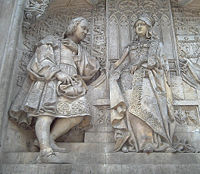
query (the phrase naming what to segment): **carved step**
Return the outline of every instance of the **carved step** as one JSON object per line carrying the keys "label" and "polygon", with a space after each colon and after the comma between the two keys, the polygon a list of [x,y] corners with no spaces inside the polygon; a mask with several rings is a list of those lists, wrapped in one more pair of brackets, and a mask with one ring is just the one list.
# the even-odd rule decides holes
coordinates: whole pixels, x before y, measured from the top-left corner
{"label": "carved step", "polygon": [[63,147],[66,148],[67,152],[71,152],[88,153],[106,153],[113,152],[114,147],[114,143],[57,143],[59,147]]}
{"label": "carved step", "polygon": [[86,132],[85,135],[85,139],[83,140],[87,143],[113,143],[115,142],[114,137],[114,133],[112,132]]}
{"label": "carved step", "polygon": [[69,164],[3,164],[2,167],[3,171],[2,174],[199,174],[200,172],[200,168],[199,164],[182,164],[184,165],[179,164],[171,165],[173,164],[168,165],[158,164],[160,165],[146,164],[124,164],[120,165],[116,164],[80,164],[82,165],[76,164],[71,165]]}
{"label": "carved step", "polygon": [[113,132],[113,130],[112,126],[95,126],[97,127],[93,127],[87,130],[86,132]]}
{"label": "carved step", "polygon": [[[199,166],[200,158],[200,154],[198,153],[178,153],[174,154],[170,153],[154,153],[150,154],[140,153],[124,153],[120,152],[114,153],[77,153],[73,152],[75,153],[56,153],[57,157],[60,159],[60,163],[65,164],[111,164],[126,165],[131,164],[138,165],[142,164],[159,165],[191,165],[198,164]],[[6,164],[29,164],[33,162],[35,160],[39,153],[35,152],[36,153],[26,152],[16,153],[12,152],[14,153],[5,153],[5,155],[3,159],[3,163]]]}
{"label": "carved step", "polygon": [[70,164],[3,164],[2,167],[2,174],[71,174],[72,172],[72,165]]}

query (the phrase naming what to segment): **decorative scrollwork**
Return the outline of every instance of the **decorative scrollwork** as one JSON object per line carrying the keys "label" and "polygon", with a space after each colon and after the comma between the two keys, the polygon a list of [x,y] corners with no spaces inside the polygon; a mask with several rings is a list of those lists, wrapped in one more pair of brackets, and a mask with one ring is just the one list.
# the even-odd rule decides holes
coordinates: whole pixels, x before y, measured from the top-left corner
{"label": "decorative scrollwork", "polygon": [[24,12],[24,17],[23,26],[26,28],[30,27],[30,24],[34,22],[43,15],[51,0],[28,0],[25,7]]}

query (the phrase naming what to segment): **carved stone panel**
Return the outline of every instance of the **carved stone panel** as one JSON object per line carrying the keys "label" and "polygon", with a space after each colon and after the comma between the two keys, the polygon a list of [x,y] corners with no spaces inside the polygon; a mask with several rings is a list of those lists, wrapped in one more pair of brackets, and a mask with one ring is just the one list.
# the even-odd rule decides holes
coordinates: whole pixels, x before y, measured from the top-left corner
{"label": "carved stone panel", "polygon": [[[177,84],[178,86],[174,88],[174,94],[176,90],[180,91],[173,96],[178,94],[179,96],[174,103],[176,106],[176,117],[178,125],[177,128],[177,135],[188,141],[193,145],[199,150],[198,144],[199,142],[199,110],[200,106],[199,100],[200,102],[199,93],[199,83],[195,81],[198,80],[199,72],[196,72],[196,70],[198,71],[200,63],[200,48],[199,50],[200,44],[200,17],[199,4],[196,2],[191,2],[186,5],[180,4],[172,0],[172,13],[173,17],[176,40],[177,46],[178,60],[179,58],[180,76],[176,78],[179,80],[172,84]],[[196,8],[191,8],[190,5],[190,4],[196,3]],[[195,73],[190,73],[194,71]]]}
{"label": "carved stone panel", "polygon": [[[5,135],[4,142],[0,148],[0,156],[3,152],[3,174],[16,172],[21,174],[29,172],[34,173],[103,173],[142,173],[170,173],[200,173],[199,161],[200,154],[195,152],[200,152],[200,21],[200,13],[199,0],[26,0],[18,0],[17,5],[13,2],[11,6],[20,6],[12,13],[7,11],[3,16],[5,22],[10,18],[11,27],[3,38],[6,44],[2,46],[3,64],[0,63],[3,88],[9,87],[7,91],[3,89],[2,107],[9,105],[7,108],[0,109],[0,113],[4,114],[2,131]],[[41,130],[44,125],[36,127],[37,118],[32,119],[29,127],[18,126],[14,120],[9,119],[7,127],[7,111],[11,103],[20,89],[25,89],[21,96],[26,96],[24,92],[29,92],[30,81],[39,82],[38,89],[44,89],[39,99],[34,100],[40,94],[34,91],[32,97],[34,101],[41,103],[54,92],[61,89],[57,82],[57,76],[52,78],[55,86],[47,88],[41,85],[44,81],[26,78],[30,71],[27,71],[28,64],[33,57],[42,39],[49,35],[55,38],[57,45],[53,48],[57,48],[71,20],[77,17],[84,17],[88,22],[88,32],[86,38],[76,45],[88,52],[89,61],[96,57],[101,67],[87,84],[80,79],[86,92],[80,96],[85,99],[74,103],[57,93],[52,98],[58,95],[60,100],[56,100],[56,110],[63,116],[54,118],[46,132]],[[45,138],[52,149],[49,154],[48,148],[42,145],[42,140],[38,138],[37,130],[44,135],[48,132],[52,133],[57,120],[63,119],[59,128],[63,128],[67,125],[63,117],[72,112],[81,114],[84,109],[84,119],[79,122],[80,116],[70,124],[77,123],[74,127],[68,130],[57,138],[53,139],[52,134]],[[33,117],[23,117],[27,112],[19,113],[19,123],[23,123]],[[145,35],[140,35],[136,31],[139,24],[147,29]],[[67,60],[77,58],[76,51],[73,46],[73,51],[69,49],[72,56],[63,56]],[[48,59],[54,60],[50,55],[58,56],[58,50],[52,49],[54,54],[48,54]],[[140,16],[149,18],[150,24],[144,20],[137,20]],[[24,17],[16,15],[19,8],[24,12]],[[20,30],[19,37],[10,37],[15,35],[15,29]],[[38,116],[43,119],[44,110],[39,110],[42,112]],[[61,84],[63,91],[69,86]],[[41,158],[45,156],[50,157],[50,161]],[[72,88],[75,94],[80,88]],[[133,61],[127,64],[126,57]],[[58,164],[36,164],[45,162]],[[10,0],[3,0],[1,1],[10,4]],[[51,109],[48,98],[47,107]],[[23,1],[26,8],[21,8]],[[129,154],[115,151],[130,152]],[[125,65],[121,70],[119,65]],[[16,41],[18,45],[15,51]],[[122,59],[126,55],[123,61],[119,63]],[[70,69],[65,68],[64,72]],[[4,39],[8,36],[8,41]],[[45,83],[50,81],[45,79]],[[44,98],[42,94],[47,94]],[[11,54],[7,54],[10,50]]]}
{"label": "carved stone panel", "polygon": [[200,30],[200,15],[199,17],[200,12],[199,10],[195,10],[180,8],[174,7],[172,8],[173,12],[173,16],[176,35],[178,48],[178,54],[180,59],[182,57],[190,59],[196,63],[200,64],[199,63],[199,60],[200,52],[199,48],[200,44],[200,34],[199,36]]}
{"label": "carved stone panel", "polygon": [[[94,1],[82,0],[68,1],[60,0],[29,0],[25,9],[24,24],[22,33],[23,39],[23,48],[18,55],[16,75],[16,84],[17,90],[22,87],[27,74],[27,66],[35,51],[37,44],[40,40],[48,35],[52,35],[59,39],[63,37],[63,33],[68,25],[70,20],[75,17],[82,16],[88,20],[89,24],[89,32],[86,38],[82,41],[81,45],[93,56],[99,60],[101,67],[106,73],[100,85],[89,86],[89,90],[88,94],[91,102],[95,101],[92,107],[92,111],[95,116],[92,121],[93,126],[104,126],[110,127],[110,122],[109,97],[108,92],[109,86],[108,82],[110,66],[122,56],[123,51],[132,40],[136,37],[134,29],[134,25],[139,15],[143,13],[148,13],[152,15],[155,20],[155,24],[150,32],[161,44],[163,48],[162,56],[165,57],[166,68],[170,70],[169,81],[172,89],[174,104],[176,107],[176,121],[183,127],[188,126],[193,127],[198,126],[199,112],[199,89],[191,86],[182,79],[180,75],[182,70],[179,66],[178,58],[185,58],[189,59],[194,63],[200,65],[200,48],[200,43],[199,10],[192,11],[187,9],[181,9],[174,6],[172,9],[173,13],[173,19],[171,13],[170,0],[114,0],[100,1],[96,4]],[[83,135],[80,140],[83,141]],[[131,87],[131,84],[126,85]]]}

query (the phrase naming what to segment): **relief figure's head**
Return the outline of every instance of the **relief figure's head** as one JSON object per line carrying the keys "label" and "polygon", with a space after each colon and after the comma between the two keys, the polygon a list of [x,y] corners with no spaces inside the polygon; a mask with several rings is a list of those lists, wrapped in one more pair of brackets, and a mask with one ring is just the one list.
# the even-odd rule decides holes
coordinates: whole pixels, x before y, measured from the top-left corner
{"label": "relief figure's head", "polygon": [[146,14],[141,15],[135,23],[134,25],[136,33],[139,37],[151,38],[151,33],[150,31],[153,26],[155,22],[153,18],[149,15],[145,13]]}
{"label": "relief figure's head", "polygon": [[78,17],[73,19],[72,20],[69,25],[66,32],[64,34],[64,38],[70,37],[68,38],[70,38],[76,43],[78,43],[83,40],[86,36],[88,32],[88,23],[86,19],[82,17]]}

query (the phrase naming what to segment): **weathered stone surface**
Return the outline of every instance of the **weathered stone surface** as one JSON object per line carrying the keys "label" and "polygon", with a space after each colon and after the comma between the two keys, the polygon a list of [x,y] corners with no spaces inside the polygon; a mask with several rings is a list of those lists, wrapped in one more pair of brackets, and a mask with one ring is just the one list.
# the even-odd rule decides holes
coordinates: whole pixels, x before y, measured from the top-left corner
{"label": "weathered stone surface", "polygon": [[6,132],[8,119],[7,114],[7,113],[11,100],[10,98],[12,94],[11,90],[13,89],[13,76],[13,72],[16,53],[16,49],[19,38],[20,28],[22,20],[24,3],[26,1],[22,0],[18,1],[9,0],[7,1],[1,1],[0,18],[1,19],[0,26],[0,36],[1,40],[0,47],[1,54],[0,57],[0,91],[1,100],[0,101],[0,154],[1,152],[0,162],[3,155],[3,144],[5,140],[5,136]]}
{"label": "weathered stone surface", "polygon": [[200,147],[199,145],[200,141],[199,137],[200,135],[200,131],[199,127],[194,127],[190,126],[190,127],[181,126],[177,126],[176,131],[176,136],[180,138],[180,140],[184,140],[188,141],[188,143],[192,145],[197,149],[195,150],[200,151]]}
{"label": "weathered stone surface", "polygon": [[72,165],[68,164],[62,164],[58,165],[54,164],[36,164],[38,165],[30,164],[27,165],[23,164],[17,164],[19,165],[14,164],[4,165],[6,164],[2,165],[2,174],[12,174],[14,172],[16,174],[22,174],[26,173],[31,174],[65,174],[71,174],[72,170]]}
{"label": "weathered stone surface", "polygon": [[88,130],[86,131],[89,132],[98,132],[98,133],[102,132],[106,133],[104,132],[113,132],[113,128],[111,126],[107,126],[103,125],[105,126],[95,126],[91,128]]}
{"label": "weathered stone surface", "polygon": [[193,100],[197,99],[197,96],[196,89],[195,89],[187,84],[185,83],[183,83],[183,87],[186,101],[187,100]]}
{"label": "weathered stone surface", "polygon": [[113,143],[115,141],[114,138],[113,132],[108,132],[104,133],[100,132],[86,132],[85,136],[85,140],[84,141],[88,143],[88,142],[91,143],[98,143],[96,142],[102,143],[100,142],[107,143]]}
{"label": "weathered stone surface", "polygon": [[80,165],[62,164],[57,165],[53,164],[49,164],[31,165],[20,164],[16,165],[17,164],[7,165],[3,164],[3,173],[1,174],[11,174],[14,170],[16,174],[25,174],[24,171],[29,171],[29,174],[36,174],[34,173],[41,174],[87,174],[136,174],[175,174],[173,173],[180,174],[199,174],[200,170],[199,164],[183,165],[153,165],[149,164],[141,165],[129,164],[125,165],[113,164],[105,164],[107,165],[101,164],[89,164],[91,165],[85,164]]}
{"label": "weathered stone surface", "polygon": [[[6,139],[4,146],[4,151],[7,152],[20,152],[29,151],[30,144],[32,144],[35,136],[33,131],[31,130],[24,131],[24,129],[20,128],[16,125],[10,122],[9,121],[8,128]],[[11,142],[15,142],[15,144],[13,147],[13,143]]]}
{"label": "weathered stone surface", "polygon": [[58,143],[59,148],[60,147],[62,147],[66,148],[67,152],[71,152],[88,153],[106,153],[113,152],[114,148],[112,147],[114,147],[114,143],[110,143],[106,142],[105,143],[101,142],[89,143],[86,142],[82,143]]}
{"label": "weathered stone surface", "polygon": [[[145,144],[149,135],[158,141],[163,141],[164,134],[160,140],[157,134],[153,137],[152,130],[147,127],[153,125],[157,131],[158,125],[169,134],[167,139],[174,134],[180,142],[189,142],[188,146],[192,145],[196,151],[200,151],[200,117],[199,113],[200,107],[200,61],[199,57],[200,53],[200,25],[200,13],[197,0],[190,1],[186,0],[175,1],[149,0],[107,0],[103,1],[93,0],[28,0],[23,18],[25,0],[0,0],[1,5],[0,10],[0,36],[1,40],[0,47],[0,97],[0,160],[3,159],[3,165],[0,165],[0,173],[5,174],[69,174],[130,174],[189,174],[200,174],[200,169],[199,165],[200,157],[198,153],[131,153],[114,152],[115,138],[123,135],[118,132],[114,132],[115,128],[120,128],[123,114],[125,115],[122,125],[123,130],[127,126],[132,135],[131,141],[122,142],[125,146],[129,143],[134,147],[139,135],[144,134]],[[21,88],[27,76],[27,66],[35,51],[35,45],[42,39],[48,35],[53,35],[56,39],[61,38],[71,19],[80,16],[85,17],[89,21],[88,34],[81,44],[90,55],[97,58],[100,63],[102,73],[97,80],[89,84],[86,96],[92,112],[92,126],[86,130],[81,127],[75,127],[69,134],[65,134],[59,141],[58,146],[66,148],[66,152],[56,153],[59,160],[53,161],[58,164],[33,164],[40,153],[28,152],[35,139],[34,122],[31,130],[25,130],[8,121],[8,109],[14,97]],[[135,62],[147,57],[147,66],[142,62],[144,70],[142,80],[143,87],[134,93],[132,98],[129,89],[135,85],[139,86],[136,80],[140,78],[137,74],[133,82],[127,77],[117,75],[130,72],[134,75],[139,66],[120,71],[114,75],[120,88],[125,84],[122,97],[127,96],[126,100],[131,99],[130,105],[134,106],[133,101],[142,101],[147,112],[142,117],[142,124],[138,120],[130,122],[130,118],[122,108],[112,107],[111,92],[118,99],[113,86],[113,81],[109,82],[113,74],[112,69],[117,63],[127,45],[131,46],[130,50],[135,50],[133,58],[138,57]],[[146,53],[142,56],[144,49],[148,49],[148,54],[162,47],[158,55],[159,60],[155,65],[156,69],[152,70],[149,64],[149,57]],[[151,121],[152,115],[147,119],[148,112],[154,112],[158,119],[169,117],[169,111],[164,109],[166,104],[172,116],[175,109],[175,116],[163,121],[158,124]],[[121,120],[112,128],[111,123],[114,118],[110,116],[113,109],[120,113],[117,117]],[[148,31],[140,41],[137,29],[138,26],[146,26]],[[142,17],[143,21],[136,25],[141,14],[147,13],[153,18]],[[148,42],[142,42],[159,40],[158,47],[154,47]],[[142,132],[142,128],[145,119],[148,125]],[[29,22],[26,28],[21,28],[25,22]],[[131,111],[138,112],[139,105]],[[154,100],[148,101],[155,93]],[[148,92],[153,87],[154,91]],[[118,82],[124,79],[124,83]],[[18,115],[22,121],[22,115]],[[176,125],[170,123],[176,121]],[[66,142],[78,142],[76,143],[64,143]],[[132,40],[136,42],[131,45]],[[68,107],[63,107],[67,111]],[[161,70],[159,75],[158,70]]]}
{"label": "weathered stone surface", "polygon": [[95,174],[127,174],[131,173],[150,174],[172,174],[176,173],[187,174],[189,173],[194,174],[199,174],[200,170],[199,164],[200,156],[199,154],[177,154],[155,153],[151,154],[137,153],[128,154],[119,152],[117,153],[97,153],[93,154],[83,153],[63,153],[58,154],[62,160],[62,164],[28,164],[25,162],[29,161],[34,160],[39,153],[7,153],[5,164],[3,164],[3,174],[7,174],[13,171],[16,173],[25,174],[28,170],[31,174],[37,171],[37,172],[42,174],[57,172],[56,174],[66,173],[68,172],[74,174],[90,173]]}
{"label": "weathered stone surface", "polygon": [[[133,164],[137,165],[142,164],[149,164],[156,165],[160,164],[165,165],[184,165],[199,164],[200,156],[200,154],[196,153],[152,153],[148,154],[138,153],[125,153],[121,152],[113,153],[81,153],[72,152],[68,153],[57,153],[55,154],[61,158],[61,163],[63,163],[68,164],[66,163],[75,164],[73,163],[80,164]],[[10,153],[6,153],[4,157],[4,163],[13,164],[25,164],[23,163],[29,164],[34,161],[34,160],[37,156],[40,153],[24,152],[17,153],[11,152]]]}
{"label": "weathered stone surface", "polygon": [[183,85],[182,78],[179,76],[173,76],[172,78],[171,85],[172,83],[172,88],[174,100],[184,100],[184,94]]}

